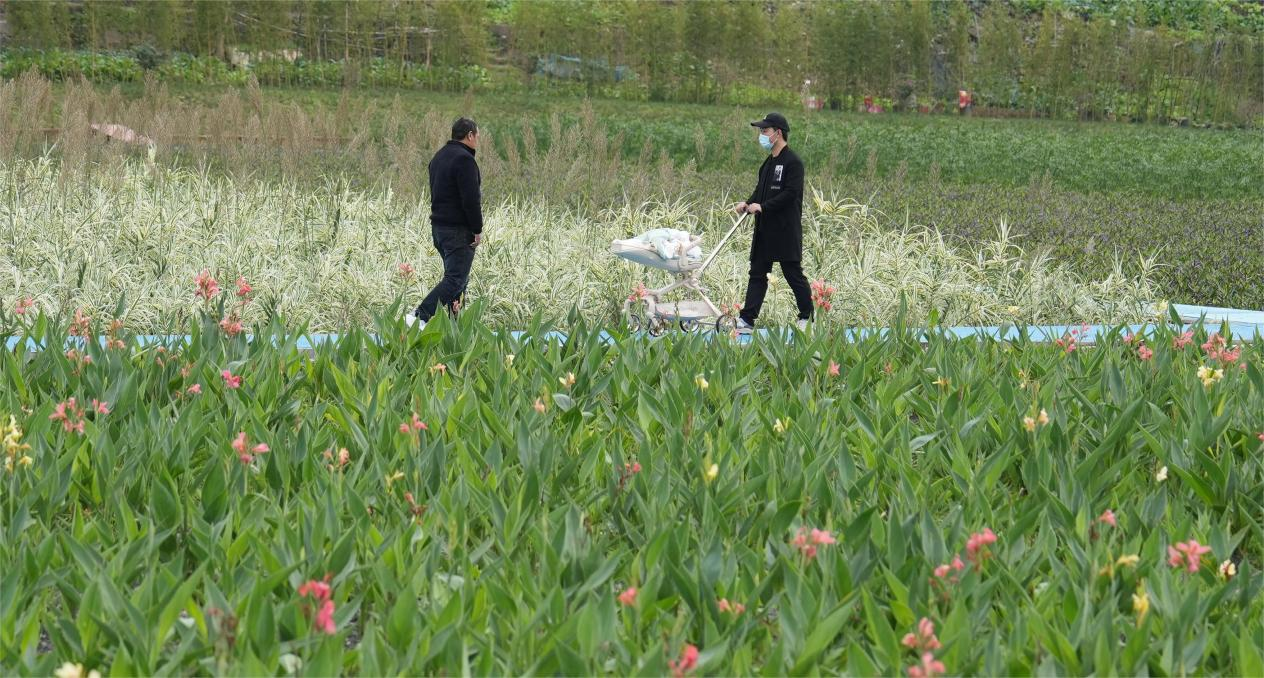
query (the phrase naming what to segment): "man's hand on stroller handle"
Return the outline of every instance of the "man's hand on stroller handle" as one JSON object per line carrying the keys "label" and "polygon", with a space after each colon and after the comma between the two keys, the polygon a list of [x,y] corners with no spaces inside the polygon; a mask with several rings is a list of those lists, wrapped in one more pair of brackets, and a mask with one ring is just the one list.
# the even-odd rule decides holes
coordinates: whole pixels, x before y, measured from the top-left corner
{"label": "man's hand on stroller handle", "polygon": [[762,212],[762,207],[757,203],[753,203],[739,202],[735,208],[735,212],[738,214],[750,213],[751,214],[757,214]]}

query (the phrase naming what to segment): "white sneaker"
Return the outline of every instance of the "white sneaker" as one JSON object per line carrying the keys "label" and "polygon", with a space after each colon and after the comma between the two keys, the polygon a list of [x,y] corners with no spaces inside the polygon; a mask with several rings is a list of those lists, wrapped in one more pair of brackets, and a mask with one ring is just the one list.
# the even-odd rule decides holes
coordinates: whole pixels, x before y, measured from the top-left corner
{"label": "white sneaker", "polygon": [[739,317],[736,321],[735,329],[740,334],[751,334],[753,331],[753,327],[744,320]]}
{"label": "white sneaker", "polygon": [[416,316],[414,311],[409,311],[404,316],[404,321],[407,327],[419,329],[424,329],[426,322],[421,320]]}
{"label": "white sneaker", "polygon": [[796,322],[797,329],[801,331],[806,332],[809,326],[809,321],[805,319],[798,319]]}

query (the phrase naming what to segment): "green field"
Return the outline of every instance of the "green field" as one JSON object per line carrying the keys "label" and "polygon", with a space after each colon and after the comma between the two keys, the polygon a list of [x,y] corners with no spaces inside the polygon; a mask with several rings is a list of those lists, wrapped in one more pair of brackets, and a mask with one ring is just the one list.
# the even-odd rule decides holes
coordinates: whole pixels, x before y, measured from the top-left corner
{"label": "green field", "polygon": [[[1152,357],[1116,335],[1091,349],[933,339],[926,347],[902,333],[846,344],[830,333],[745,347],[697,338],[603,342],[581,323],[565,343],[493,333],[474,312],[415,334],[394,323],[380,325],[381,345],[356,331],[308,356],[283,339],[276,348],[220,335],[210,317],[187,346],[140,350],[121,332],[121,347],[2,355],[0,412],[7,426],[0,529],[0,665],[6,674],[46,674],[67,661],[112,674],[668,674],[692,644],[700,654],[677,673],[894,675],[923,662],[900,638],[928,619],[934,634],[911,637],[951,674],[1043,674],[1260,675],[1264,643],[1260,566],[1264,559],[1264,375],[1257,346],[1229,356],[1201,331],[1186,342],[1165,327],[1143,341]],[[9,319],[0,338],[31,336],[60,346],[65,329]]]}

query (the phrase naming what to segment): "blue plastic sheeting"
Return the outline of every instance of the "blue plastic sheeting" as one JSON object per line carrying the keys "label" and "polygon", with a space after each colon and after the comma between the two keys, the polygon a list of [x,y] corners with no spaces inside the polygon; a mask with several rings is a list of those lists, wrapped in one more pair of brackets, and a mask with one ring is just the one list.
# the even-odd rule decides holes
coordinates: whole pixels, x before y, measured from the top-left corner
{"label": "blue plastic sheeting", "polygon": [[[960,339],[983,338],[1012,341],[1020,339],[1022,329],[1014,326],[966,327],[924,329],[917,332],[922,340],[935,336]],[[1258,341],[1264,338],[1264,317],[1258,322],[1218,321],[1209,318],[1205,325],[1209,331],[1218,331],[1223,323],[1227,322],[1232,339],[1239,341]],[[1050,343],[1070,335],[1072,330],[1080,331],[1082,327],[1061,325],[1033,326],[1025,327],[1029,340],[1039,343]],[[169,347],[190,343],[191,337],[184,335],[139,335],[133,338],[139,347],[155,346]],[[312,334],[294,338],[297,350],[311,351],[322,345],[337,342],[341,334]],[[891,331],[887,328],[853,328],[843,331],[844,340],[855,341],[875,336],[885,336]],[[1083,345],[1093,345],[1099,337],[1107,335],[1115,328],[1091,325],[1077,336],[1077,342]],[[754,333],[761,339],[778,338],[791,342],[797,332],[789,329],[761,329]],[[1131,325],[1126,330],[1141,337],[1154,331],[1153,325]],[[566,341],[567,334],[554,331],[541,336],[546,341]],[[22,343],[22,337],[10,337],[6,343],[6,350],[13,351]],[[28,338],[25,342],[27,352],[41,350],[42,346],[36,340]],[[599,334],[601,341],[611,343],[616,338],[606,331]],[[516,340],[531,339],[523,331],[515,331],[510,334]],[[1232,311],[1247,315],[1239,317],[1252,318],[1251,313],[1264,316],[1264,312]],[[753,340],[751,336],[741,336],[738,343],[747,343]],[[62,349],[79,345],[69,341]],[[1193,329],[1196,324],[1186,324],[1184,329]],[[103,346],[107,339],[100,336],[99,341]],[[374,341],[380,339],[375,335],[368,335]],[[253,341],[253,335],[247,335],[247,341]],[[273,338],[273,343],[279,343],[279,339]]]}
{"label": "blue plastic sheeting", "polygon": [[1235,324],[1252,324],[1264,326],[1264,311],[1256,311],[1225,308],[1174,304],[1173,307],[1183,321],[1192,323],[1198,321],[1201,317],[1208,324],[1221,322],[1226,320]]}

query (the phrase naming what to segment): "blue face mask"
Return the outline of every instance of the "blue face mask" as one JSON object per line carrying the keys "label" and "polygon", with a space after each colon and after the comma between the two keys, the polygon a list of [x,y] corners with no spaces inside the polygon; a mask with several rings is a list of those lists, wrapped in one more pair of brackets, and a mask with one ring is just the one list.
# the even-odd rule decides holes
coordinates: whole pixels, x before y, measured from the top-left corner
{"label": "blue face mask", "polygon": [[773,149],[773,143],[769,135],[761,134],[759,137],[759,142],[761,146],[764,150],[769,151]]}

